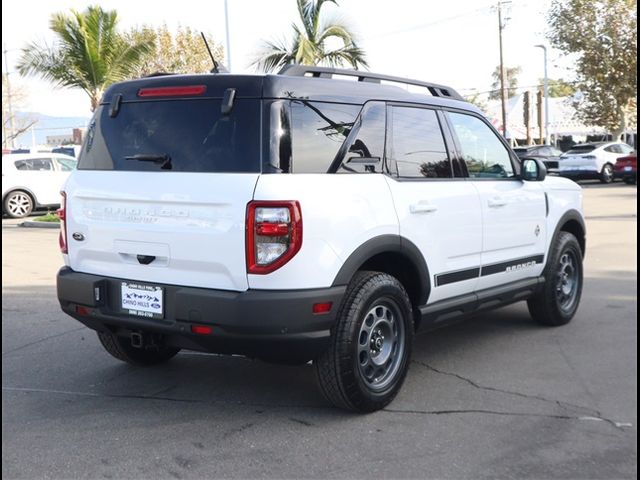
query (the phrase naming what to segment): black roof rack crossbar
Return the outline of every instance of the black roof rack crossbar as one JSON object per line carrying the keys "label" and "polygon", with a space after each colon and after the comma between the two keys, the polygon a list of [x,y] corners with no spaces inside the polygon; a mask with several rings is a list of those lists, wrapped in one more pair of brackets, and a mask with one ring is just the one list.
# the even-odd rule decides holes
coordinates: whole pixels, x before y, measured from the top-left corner
{"label": "black roof rack crossbar", "polygon": [[357,77],[357,81],[379,83],[382,81],[418,86],[428,89],[432,96],[447,98],[464,101],[464,98],[455,90],[447,86],[416,80],[362,71],[305,65],[294,64],[284,65],[277,75],[298,76],[311,76],[317,78],[331,78],[336,75]]}

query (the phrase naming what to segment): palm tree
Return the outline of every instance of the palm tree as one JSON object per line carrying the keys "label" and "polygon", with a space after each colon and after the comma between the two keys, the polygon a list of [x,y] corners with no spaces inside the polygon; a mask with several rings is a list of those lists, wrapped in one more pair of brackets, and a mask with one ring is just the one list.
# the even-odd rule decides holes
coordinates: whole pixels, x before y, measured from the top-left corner
{"label": "palm tree", "polygon": [[[347,63],[356,69],[360,66],[367,67],[364,51],[356,45],[353,34],[348,27],[337,21],[321,19],[321,8],[327,1],[338,5],[336,0],[297,0],[298,11],[302,22],[302,30],[296,23],[292,24],[294,36],[289,48],[285,42],[265,42],[264,48],[253,65],[266,71],[271,71],[290,63],[294,63],[311,65],[326,64],[330,66],[338,66]],[[333,37],[341,41],[344,46],[331,50],[327,50],[326,41]]]}
{"label": "palm tree", "polygon": [[81,13],[71,9],[71,16],[61,13],[53,14],[50,21],[50,27],[57,37],[57,42],[53,47],[31,43],[22,49],[22,54],[17,65],[17,69],[21,75],[38,75],[63,87],[83,89],[90,97],[92,112],[96,109],[104,91],[110,84],[130,77],[133,70],[145,55],[149,53],[152,47],[150,42],[129,43],[116,30],[118,19],[116,10],[104,11],[100,6],[91,6]]}

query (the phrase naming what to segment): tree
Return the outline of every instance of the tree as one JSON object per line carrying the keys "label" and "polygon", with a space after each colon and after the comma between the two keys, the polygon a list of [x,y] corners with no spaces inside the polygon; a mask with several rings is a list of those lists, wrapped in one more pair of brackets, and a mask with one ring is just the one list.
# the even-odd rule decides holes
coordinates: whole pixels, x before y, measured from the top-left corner
{"label": "tree", "polygon": [[[126,33],[126,37],[130,42],[139,43],[149,43],[151,47],[150,52],[143,57],[141,62],[132,70],[135,76],[140,77],[159,72],[172,73],[205,73],[211,71],[213,65],[200,33],[188,27],[178,27],[174,36],[166,25],[156,28],[144,25],[142,27],[134,28]],[[217,62],[222,63],[224,52],[221,46],[208,40],[213,55]]]}
{"label": "tree", "polygon": [[637,2],[633,0],[603,0],[596,2],[589,0],[553,0],[548,15],[549,28],[548,37],[552,45],[566,54],[574,54],[577,58],[575,65],[577,80],[576,87],[582,94],[583,100],[575,104],[578,118],[587,124],[604,127],[611,131],[615,139],[619,139],[629,125],[637,123],[637,114],[634,104],[637,92]]}
{"label": "tree", "polygon": [[2,144],[3,148],[13,148],[15,139],[28,130],[38,121],[32,117],[18,114],[16,113],[25,107],[25,101],[27,97],[27,93],[23,86],[19,85],[12,81],[10,85],[6,74],[2,74],[2,81]]}
{"label": "tree", "polygon": [[488,108],[488,104],[482,99],[482,94],[478,92],[473,93],[465,96],[465,101],[466,101],[474,105],[484,112],[487,112]]}
{"label": "tree", "polygon": [[51,15],[50,28],[56,35],[56,43],[51,47],[33,42],[22,49],[22,54],[16,67],[22,75],[36,75],[53,82],[62,87],[81,88],[90,97],[91,111],[95,110],[105,89],[111,84],[131,77],[134,70],[144,55],[151,50],[150,42],[129,43],[125,37],[117,32],[118,17],[115,10],[107,11],[98,6],[91,6],[82,12],[71,10],[71,16],[61,12]]}
{"label": "tree", "polygon": [[[548,93],[550,98],[556,98],[567,97],[573,95],[576,91],[575,85],[571,82],[566,82],[561,78],[559,79],[548,79]],[[538,86],[542,89],[544,85],[544,79],[542,78],[538,80]]]}
{"label": "tree", "polygon": [[[356,69],[368,66],[365,56],[365,52],[356,44],[354,35],[348,27],[335,19],[324,19],[321,13],[322,6],[328,2],[338,5],[337,0],[296,0],[302,28],[297,23],[292,23],[293,33],[293,38],[288,47],[284,41],[276,42],[266,42],[256,61],[251,64],[266,71],[272,71],[290,63],[313,65],[325,64],[331,66],[340,66],[346,63]],[[331,49],[326,45],[329,39],[336,39],[343,43],[341,47]]]}
{"label": "tree", "polygon": [[[505,67],[505,83],[506,97],[511,98],[517,94],[518,79],[517,77],[521,72],[521,66],[516,67]],[[500,66],[497,66],[492,75],[493,81],[492,86],[492,90],[489,94],[489,100],[496,100],[501,99],[500,78]]]}

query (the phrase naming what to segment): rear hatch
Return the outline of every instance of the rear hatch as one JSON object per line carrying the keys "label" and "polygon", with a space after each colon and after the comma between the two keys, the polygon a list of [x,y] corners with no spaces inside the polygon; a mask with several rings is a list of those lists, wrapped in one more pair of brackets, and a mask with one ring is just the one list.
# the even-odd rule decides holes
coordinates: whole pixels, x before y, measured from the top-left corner
{"label": "rear hatch", "polygon": [[562,155],[559,164],[560,170],[578,170],[582,169],[593,170],[597,170],[597,159],[595,154],[593,154],[597,147],[593,145],[579,145],[581,146],[576,146]]}
{"label": "rear hatch", "polygon": [[205,75],[155,78],[123,83],[110,88],[89,126],[76,171],[65,185],[67,208],[68,265],[76,271],[144,282],[242,291],[247,289],[245,250],[245,219],[247,203],[251,200],[261,167],[261,108],[260,101],[261,77],[223,76]]}

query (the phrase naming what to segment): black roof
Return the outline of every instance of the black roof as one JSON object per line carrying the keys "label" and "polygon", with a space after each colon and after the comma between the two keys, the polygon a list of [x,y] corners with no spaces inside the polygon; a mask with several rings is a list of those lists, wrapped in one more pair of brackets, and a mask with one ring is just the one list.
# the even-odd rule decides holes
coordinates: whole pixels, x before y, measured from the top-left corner
{"label": "black roof", "polygon": [[[236,98],[246,98],[281,99],[285,98],[356,104],[360,105],[370,100],[393,101],[452,107],[482,113],[477,107],[462,100],[461,96],[452,88],[435,84],[350,70],[327,69],[313,66],[313,70],[337,72],[339,76],[371,77],[371,80],[354,81],[322,75],[304,76],[294,73],[252,75],[246,74],[223,74],[169,75],[149,77],[114,84],[104,93],[101,104],[109,104],[115,95],[121,95],[123,102],[141,100],[137,92],[142,88],[153,88],[174,86],[202,85],[206,86],[206,92],[199,97],[222,98],[226,89],[233,87],[236,91]],[[378,83],[387,79],[395,83],[407,81],[411,85],[424,86],[425,94],[411,92],[394,84]]]}

